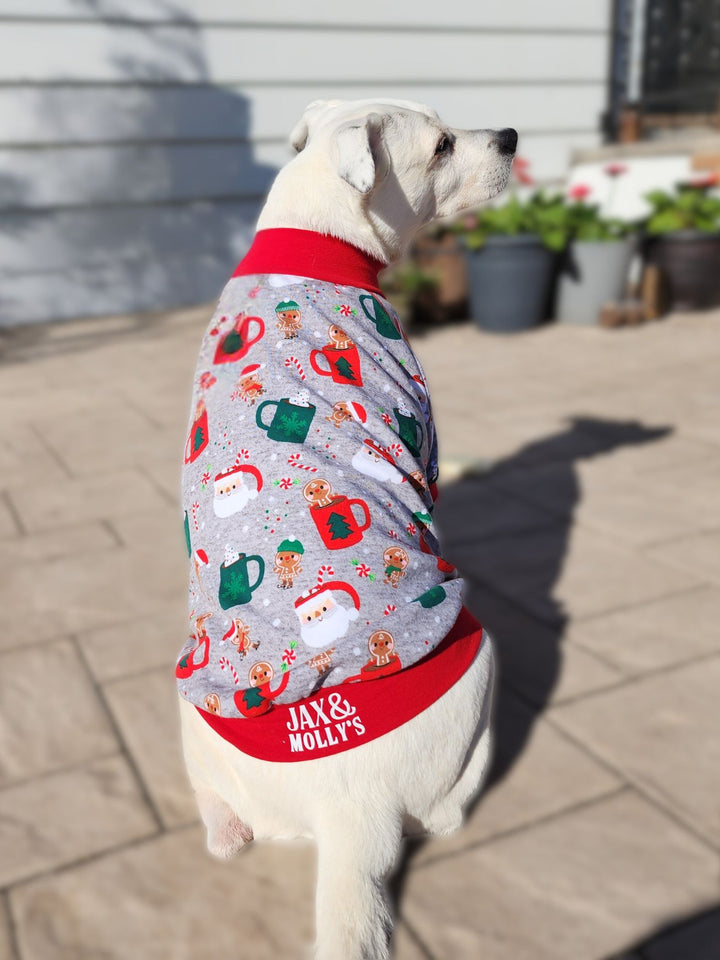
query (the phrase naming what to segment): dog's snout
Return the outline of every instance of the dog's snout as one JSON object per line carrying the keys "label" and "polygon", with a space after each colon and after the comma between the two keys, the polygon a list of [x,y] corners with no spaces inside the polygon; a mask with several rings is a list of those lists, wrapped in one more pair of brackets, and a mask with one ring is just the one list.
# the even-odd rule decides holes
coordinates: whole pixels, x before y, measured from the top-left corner
{"label": "dog's snout", "polygon": [[504,155],[510,155],[515,153],[518,139],[518,135],[516,130],[512,128],[506,128],[496,132],[494,139],[498,146],[499,152]]}

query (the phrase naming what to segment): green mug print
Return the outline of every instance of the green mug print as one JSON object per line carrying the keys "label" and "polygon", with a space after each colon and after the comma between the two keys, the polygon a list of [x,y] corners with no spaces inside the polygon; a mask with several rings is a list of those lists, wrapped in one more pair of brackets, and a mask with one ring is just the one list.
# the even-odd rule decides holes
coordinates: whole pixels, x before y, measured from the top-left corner
{"label": "green mug print", "polygon": [[416,458],[420,456],[423,438],[423,431],[421,423],[412,414],[408,415],[401,412],[397,406],[393,410],[398,423],[398,432],[401,439],[411,454]]}
{"label": "green mug print", "polygon": [[[375,325],[379,334],[387,339],[394,340],[398,340],[402,339],[402,335],[399,331],[389,315],[381,304],[374,296],[368,294],[364,294],[359,297],[361,306],[365,314]],[[372,304],[372,309],[368,309],[366,302]]]}
{"label": "green mug print", "polygon": [[[286,397],[278,401],[270,400],[263,401],[256,410],[256,422],[259,427],[267,432],[267,436],[274,441],[296,443],[303,443],[307,436],[317,408],[311,403],[304,405],[293,403]],[[272,406],[276,407],[270,425],[264,422],[262,417],[263,409]]]}
{"label": "green mug print", "polygon": [[[241,552],[236,559],[229,563],[225,560],[220,567],[220,580],[218,598],[222,609],[226,610],[231,607],[249,603],[252,599],[252,594],[262,581],[264,576],[265,566],[263,558],[258,555],[247,555]],[[258,565],[258,575],[256,580],[251,586],[249,577],[248,566],[252,561]]]}

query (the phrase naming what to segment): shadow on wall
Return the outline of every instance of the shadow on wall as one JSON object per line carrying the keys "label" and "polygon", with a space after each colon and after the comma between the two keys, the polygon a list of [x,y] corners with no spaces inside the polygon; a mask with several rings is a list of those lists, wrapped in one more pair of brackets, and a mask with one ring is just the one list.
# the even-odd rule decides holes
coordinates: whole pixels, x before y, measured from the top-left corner
{"label": "shadow on wall", "polygon": [[[22,128],[41,138],[42,148],[23,145],[2,152],[11,169],[0,172],[0,326],[42,320],[139,311],[194,304],[215,299],[250,242],[259,208],[277,169],[255,162],[250,138],[250,103],[246,97],[212,84],[200,29],[181,8],[160,0],[149,0],[172,29],[107,22],[114,12],[110,0],[73,0],[93,20],[97,19],[115,80],[110,83],[61,83],[21,86],[16,93],[16,116],[31,111]],[[58,22],[58,43],[68,25]]]}
{"label": "shadow on wall", "polygon": [[[624,422],[574,417],[566,429],[524,447],[483,474],[468,475],[444,487],[435,512],[446,558],[455,564],[466,581],[466,604],[495,639],[501,683],[497,692],[494,760],[487,784],[466,813],[482,816],[482,797],[501,782],[521,756],[535,724],[549,703],[562,668],[562,642],[569,617],[553,594],[564,564],[581,490],[575,464],[579,461],[606,454],[620,447],[654,442],[668,435],[670,427],[647,427],[635,421]],[[554,467],[552,512],[539,510],[536,503],[526,505],[516,496],[501,496],[505,478],[542,465]],[[399,905],[408,868],[423,841],[408,841],[405,857],[391,884],[394,901]]]}

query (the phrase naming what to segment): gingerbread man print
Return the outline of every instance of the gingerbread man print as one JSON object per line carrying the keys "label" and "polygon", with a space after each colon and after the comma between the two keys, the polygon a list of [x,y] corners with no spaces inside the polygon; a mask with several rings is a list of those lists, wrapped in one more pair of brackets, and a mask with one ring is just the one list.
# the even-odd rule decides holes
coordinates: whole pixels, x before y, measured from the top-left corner
{"label": "gingerbread man print", "polygon": [[278,586],[283,589],[292,588],[295,579],[302,571],[301,560],[304,553],[304,548],[301,542],[295,538],[291,537],[282,541],[277,548],[273,570],[279,578]]}
{"label": "gingerbread man print", "polygon": [[317,478],[307,482],[303,488],[303,495],[312,508],[324,507],[329,506],[337,499],[337,495],[333,492],[329,481],[323,478]]}
{"label": "gingerbread man print", "polygon": [[409,557],[407,553],[403,548],[394,545],[387,548],[383,554],[383,559],[385,576],[384,583],[392,586],[397,589],[401,580],[405,577],[409,561]]}
{"label": "gingerbread man print", "polygon": [[285,339],[296,339],[301,328],[301,315],[299,306],[297,302],[293,300],[279,302],[276,307],[276,314],[278,318],[276,325],[279,330],[284,334]]}
{"label": "gingerbread man print", "polygon": [[235,705],[242,715],[249,718],[259,716],[268,712],[273,706],[273,701],[286,689],[290,676],[290,671],[285,671],[278,687],[273,691],[270,686],[275,674],[273,666],[267,661],[258,661],[250,668],[248,676],[250,687],[234,694]]}

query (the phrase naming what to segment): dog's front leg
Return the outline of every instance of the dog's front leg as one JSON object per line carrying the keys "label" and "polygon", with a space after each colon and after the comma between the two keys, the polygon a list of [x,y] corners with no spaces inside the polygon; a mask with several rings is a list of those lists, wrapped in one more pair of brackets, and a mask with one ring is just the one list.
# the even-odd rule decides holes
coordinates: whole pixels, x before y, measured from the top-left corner
{"label": "dog's front leg", "polygon": [[386,898],[385,880],[397,858],[401,837],[401,818],[386,810],[373,812],[369,803],[367,809],[354,808],[333,811],[321,825],[316,834],[318,849],[318,873],[316,909],[316,960],[388,960],[392,921]]}

